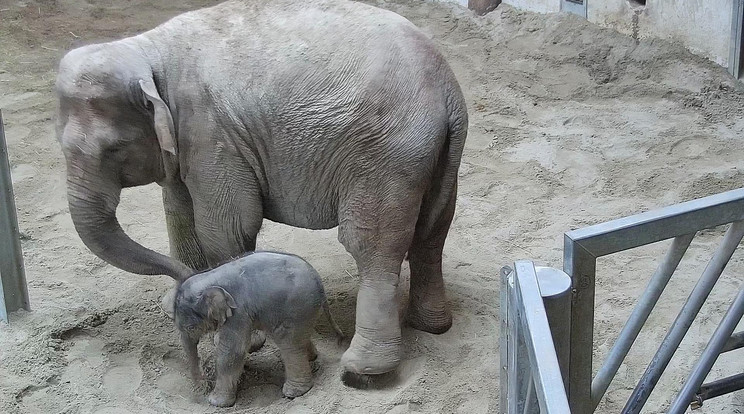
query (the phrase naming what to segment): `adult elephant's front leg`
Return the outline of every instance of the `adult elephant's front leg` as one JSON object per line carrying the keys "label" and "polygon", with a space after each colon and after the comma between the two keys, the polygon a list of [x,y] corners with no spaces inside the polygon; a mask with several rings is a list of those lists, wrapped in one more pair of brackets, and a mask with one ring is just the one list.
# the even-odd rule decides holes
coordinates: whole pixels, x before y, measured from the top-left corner
{"label": "adult elephant's front leg", "polygon": [[[196,271],[205,270],[210,266],[198,241],[195,227],[193,202],[188,190],[184,183],[178,179],[176,179],[163,186],[162,193],[171,256],[177,259]],[[177,285],[175,284],[164,296],[161,302],[162,308],[169,317],[173,319],[173,307]]]}
{"label": "adult elephant's front leg", "polygon": [[415,201],[417,197],[390,197],[389,200],[405,200],[399,205],[385,205],[383,201],[369,203],[370,197],[359,197],[365,202],[351,203],[340,221],[338,238],[356,261],[361,280],[357,299],[355,332],[350,345],[341,360],[344,371],[342,378],[347,385],[357,386],[365,383],[366,375],[382,374],[392,371],[399,365],[402,353],[401,325],[400,327],[398,288],[401,265],[413,236],[418,206]]}
{"label": "adult elephant's front leg", "polygon": [[178,179],[162,188],[163,199],[166,223],[170,247],[170,254],[191,268],[200,271],[209,268],[209,263],[198,241],[195,227],[193,202],[188,190],[184,183]]}

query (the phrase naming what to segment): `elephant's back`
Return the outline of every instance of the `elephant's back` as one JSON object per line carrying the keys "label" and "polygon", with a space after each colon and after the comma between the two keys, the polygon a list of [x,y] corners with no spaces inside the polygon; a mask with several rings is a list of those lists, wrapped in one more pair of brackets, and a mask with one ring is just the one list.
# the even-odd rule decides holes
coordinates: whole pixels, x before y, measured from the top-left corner
{"label": "elephant's back", "polygon": [[[189,64],[200,63],[205,73],[218,74],[225,71],[225,65],[235,64],[233,70],[245,79],[259,78],[263,81],[278,79],[265,71],[269,66],[276,75],[286,75],[285,69],[302,69],[306,71],[323,67],[349,70],[357,64],[378,62],[388,64],[404,61],[422,63],[441,61],[441,57],[431,41],[412,23],[396,13],[361,3],[345,0],[321,0],[299,1],[288,0],[260,1],[234,0],[179,15],[146,34],[158,43],[167,43],[171,48],[169,55],[182,54]],[[373,66],[365,72],[375,71]]]}

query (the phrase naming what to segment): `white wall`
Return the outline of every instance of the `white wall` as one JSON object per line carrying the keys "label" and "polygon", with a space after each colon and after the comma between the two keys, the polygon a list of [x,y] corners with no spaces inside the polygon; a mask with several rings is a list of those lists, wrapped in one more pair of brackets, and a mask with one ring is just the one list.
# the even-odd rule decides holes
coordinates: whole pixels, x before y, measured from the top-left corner
{"label": "white wall", "polygon": [[[610,27],[624,33],[641,37],[656,37],[680,42],[693,52],[706,57],[725,67],[728,63],[733,3],[734,0],[647,0],[646,7],[634,7],[631,0],[587,0],[587,16],[590,21],[606,27]],[[537,4],[543,0],[535,0]]]}

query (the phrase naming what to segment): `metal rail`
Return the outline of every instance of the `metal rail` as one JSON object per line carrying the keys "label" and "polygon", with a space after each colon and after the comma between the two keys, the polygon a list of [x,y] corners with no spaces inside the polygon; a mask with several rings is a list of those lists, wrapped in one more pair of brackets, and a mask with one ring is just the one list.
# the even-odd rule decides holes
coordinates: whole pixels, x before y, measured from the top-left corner
{"label": "metal rail", "polygon": [[570,313],[570,278],[560,270],[535,266],[529,261],[516,261],[512,272],[507,266],[501,270],[501,312],[502,316],[501,355],[502,372],[501,377],[501,412],[505,414],[527,413],[566,414],[569,410],[563,372],[567,367],[569,329],[567,325]]}
{"label": "metal rail", "polygon": [[30,310],[27,288],[18,228],[14,197],[10,172],[10,168],[4,130],[2,111],[0,111],[0,280],[0,317],[3,321],[8,322],[8,313],[21,309]]}
{"label": "metal rail", "polygon": [[[572,277],[573,294],[571,325],[571,349],[569,367],[569,398],[572,414],[593,413],[648,316],[697,231],[731,223],[730,228],[649,367],[623,412],[635,413],[640,410],[677,347],[744,234],[744,188],[711,196],[569,232],[564,236],[564,271]],[[592,362],[596,261],[599,257],[668,239],[675,239],[665,258],[659,266],[596,378],[592,382]],[[727,341],[730,347],[738,344],[730,331],[719,347],[710,351],[718,356]],[[691,394],[685,390],[688,405],[699,383]]]}
{"label": "metal rail", "polygon": [[705,378],[711,370],[724,345],[731,335],[744,314],[744,284],[740,289],[737,296],[710,340],[700,359],[694,368],[690,376],[672,404],[668,412],[670,414],[683,414],[694,398],[697,391],[701,386]]}

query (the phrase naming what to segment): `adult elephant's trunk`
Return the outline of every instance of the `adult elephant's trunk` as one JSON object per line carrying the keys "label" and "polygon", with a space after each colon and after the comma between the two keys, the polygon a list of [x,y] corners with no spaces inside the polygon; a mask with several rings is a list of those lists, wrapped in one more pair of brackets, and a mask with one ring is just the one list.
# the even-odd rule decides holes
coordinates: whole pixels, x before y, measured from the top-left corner
{"label": "adult elephant's trunk", "polygon": [[86,246],[96,255],[107,262],[123,270],[134,273],[148,275],[164,274],[181,281],[195,272],[178,261],[144,247],[131,239],[122,229],[116,217],[116,209],[120,200],[121,185],[110,179],[106,179],[94,174],[95,178],[91,179],[91,174],[86,173],[83,168],[68,164],[68,199],[71,216],[77,232]]}

